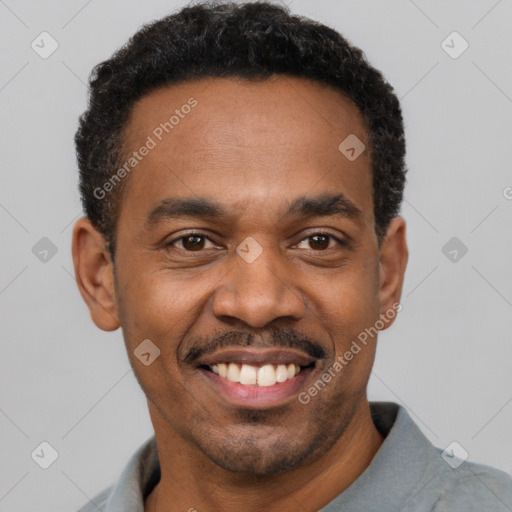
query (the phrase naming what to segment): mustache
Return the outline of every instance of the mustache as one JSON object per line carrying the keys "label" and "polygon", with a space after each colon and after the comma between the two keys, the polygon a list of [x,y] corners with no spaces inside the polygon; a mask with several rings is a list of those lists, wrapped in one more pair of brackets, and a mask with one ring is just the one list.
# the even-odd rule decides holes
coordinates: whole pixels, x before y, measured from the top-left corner
{"label": "mustache", "polygon": [[313,341],[308,337],[290,328],[284,328],[282,329],[273,329],[265,336],[257,336],[253,333],[231,330],[209,339],[201,338],[195,338],[193,345],[186,353],[183,359],[185,363],[192,364],[202,357],[212,354],[220,348],[238,348],[247,347],[270,348],[293,348],[301,350],[314,358],[319,359],[325,358],[326,354],[324,349],[320,343]]}

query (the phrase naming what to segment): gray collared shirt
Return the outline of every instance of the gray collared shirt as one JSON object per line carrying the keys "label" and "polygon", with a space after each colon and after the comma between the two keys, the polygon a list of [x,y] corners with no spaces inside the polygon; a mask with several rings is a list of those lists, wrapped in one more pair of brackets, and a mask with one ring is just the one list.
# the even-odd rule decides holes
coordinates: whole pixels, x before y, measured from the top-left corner
{"label": "gray collared shirt", "polygon": [[[443,458],[441,450],[433,446],[414,423],[404,408],[395,403],[370,403],[374,423],[386,439],[368,467],[353,484],[319,512],[512,512],[512,479],[508,474],[490,467],[465,461],[461,462],[453,457],[453,451],[448,451]],[[154,435],[133,455],[117,483],[104,491],[83,507],[80,512],[143,512],[145,500],[159,480],[161,474]]]}

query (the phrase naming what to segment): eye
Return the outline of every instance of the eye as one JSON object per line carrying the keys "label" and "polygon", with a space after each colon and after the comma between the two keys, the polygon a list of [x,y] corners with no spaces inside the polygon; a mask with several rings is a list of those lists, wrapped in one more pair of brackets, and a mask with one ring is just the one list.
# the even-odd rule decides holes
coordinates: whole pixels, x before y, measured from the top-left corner
{"label": "eye", "polygon": [[[201,251],[202,249],[216,247],[216,246],[209,238],[204,235],[200,233],[190,233],[185,236],[183,236],[172,241],[167,244],[169,246],[173,246],[186,251],[193,252]],[[211,247],[206,246],[207,243],[211,243]]]}
{"label": "eye", "polygon": [[[302,240],[297,245],[298,248],[307,249],[312,249],[316,251],[321,251],[333,248],[332,242],[336,243],[342,246],[346,244],[343,241],[336,237],[330,234],[326,233],[315,233],[308,236]],[[308,247],[305,247],[304,244],[308,244]]]}

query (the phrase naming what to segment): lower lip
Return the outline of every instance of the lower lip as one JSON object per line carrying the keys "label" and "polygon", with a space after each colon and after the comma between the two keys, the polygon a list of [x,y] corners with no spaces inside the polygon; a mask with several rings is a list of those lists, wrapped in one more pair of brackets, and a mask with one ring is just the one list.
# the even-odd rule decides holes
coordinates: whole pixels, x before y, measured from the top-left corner
{"label": "lower lip", "polygon": [[207,381],[219,392],[221,397],[232,405],[239,407],[255,409],[261,409],[281,406],[288,402],[297,395],[305,380],[311,372],[313,368],[306,368],[293,378],[281,383],[270,386],[244,385],[230,381],[210,371],[201,368],[200,371]]}

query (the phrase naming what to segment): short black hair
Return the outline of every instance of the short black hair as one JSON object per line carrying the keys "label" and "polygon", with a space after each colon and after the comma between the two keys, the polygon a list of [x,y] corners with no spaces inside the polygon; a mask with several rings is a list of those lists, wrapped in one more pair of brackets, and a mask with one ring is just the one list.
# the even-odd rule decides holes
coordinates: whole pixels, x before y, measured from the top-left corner
{"label": "short black hair", "polygon": [[110,252],[114,255],[116,229],[123,186],[115,186],[108,194],[98,193],[122,164],[124,132],[134,105],[140,98],[161,87],[207,77],[265,80],[274,75],[286,75],[313,80],[334,87],[357,106],[367,124],[373,177],[373,196],[376,233],[380,243],[391,220],[399,211],[405,183],[405,138],[400,104],[392,88],[380,72],[370,65],[361,50],[353,46],[334,29],[304,17],[290,14],[288,7],[264,1],[251,2],[202,2],[185,7],[178,12],[144,26],[109,59],[97,65],[90,75],[88,108],[80,118],[75,140],[80,177],[80,192],[85,213],[92,223],[106,238]]}

